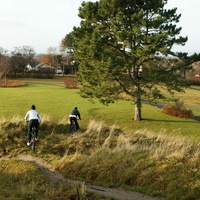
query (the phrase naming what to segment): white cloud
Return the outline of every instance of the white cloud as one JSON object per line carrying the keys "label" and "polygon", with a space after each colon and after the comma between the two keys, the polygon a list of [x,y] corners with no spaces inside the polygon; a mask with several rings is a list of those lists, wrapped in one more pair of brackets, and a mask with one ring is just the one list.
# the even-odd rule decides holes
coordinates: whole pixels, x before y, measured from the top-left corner
{"label": "white cloud", "polygon": [[[78,26],[80,21],[78,17],[78,9],[83,1],[84,0],[0,0],[0,46],[10,51],[12,51],[15,47],[24,46],[24,45],[33,47],[37,53],[46,53],[49,47],[58,47],[61,41],[65,36],[65,35],[73,30],[73,26]],[[185,47],[177,47],[178,50],[192,52],[199,52],[199,40],[200,30],[198,27],[198,21],[200,17],[200,13],[198,10],[200,6],[200,0],[168,0],[168,7],[178,7],[177,12],[182,14],[181,20],[179,24],[182,28],[181,35],[190,37]]]}
{"label": "white cloud", "polygon": [[10,51],[14,49],[15,46],[23,46],[25,45],[33,47],[37,53],[41,52],[46,53],[49,46],[57,47],[64,36],[72,30],[73,26],[77,26],[79,24],[79,20],[77,16],[78,11],[78,7],[80,6],[82,1],[76,1],[76,4],[70,0],[6,0],[0,0],[0,36],[1,40],[0,42],[0,46]]}
{"label": "white cloud", "polygon": [[181,14],[180,22],[177,26],[182,27],[181,36],[188,36],[188,40],[185,46],[179,46],[174,48],[175,50],[180,51],[187,52],[190,54],[196,53],[200,53],[200,45],[199,40],[200,30],[198,26],[200,15],[199,9],[200,5],[200,1],[198,0],[172,0],[168,0],[168,4],[167,6],[168,8],[172,8],[177,7],[177,13],[180,14]]}

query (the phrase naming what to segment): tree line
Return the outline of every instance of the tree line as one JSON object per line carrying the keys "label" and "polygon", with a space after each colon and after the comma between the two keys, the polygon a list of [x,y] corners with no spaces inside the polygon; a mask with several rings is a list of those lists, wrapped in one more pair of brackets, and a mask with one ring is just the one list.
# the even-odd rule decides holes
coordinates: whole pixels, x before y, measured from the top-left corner
{"label": "tree line", "polygon": [[[69,54],[63,53],[64,52],[58,53],[56,52],[56,48],[50,47],[47,54],[43,54],[37,55],[33,48],[29,46],[24,46],[20,47],[15,47],[14,50],[9,53],[7,53],[9,52],[1,47],[0,48],[0,78],[3,78],[7,76],[17,77],[20,74],[26,74],[29,70],[26,68],[28,64],[34,68],[36,66],[40,63],[46,64],[46,65],[54,67],[54,70],[46,69],[41,69],[40,68],[39,73],[50,73],[54,74],[55,73],[55,69],[58,68],[62,67],[66,65],[71,65],[73,61],[70,52]],[[34,72],[36,73],[36,71],[32,70]]]}

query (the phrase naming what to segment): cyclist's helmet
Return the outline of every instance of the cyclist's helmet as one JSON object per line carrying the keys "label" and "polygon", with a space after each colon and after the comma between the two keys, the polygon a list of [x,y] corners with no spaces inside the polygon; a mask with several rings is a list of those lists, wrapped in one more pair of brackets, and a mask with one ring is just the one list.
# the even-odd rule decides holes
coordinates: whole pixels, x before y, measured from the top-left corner
{"label": "cyclist's helmet", "polygon": [[35,108],[36,108],[34,104],[33,106],[32,104],[31,109],[35,110]]}

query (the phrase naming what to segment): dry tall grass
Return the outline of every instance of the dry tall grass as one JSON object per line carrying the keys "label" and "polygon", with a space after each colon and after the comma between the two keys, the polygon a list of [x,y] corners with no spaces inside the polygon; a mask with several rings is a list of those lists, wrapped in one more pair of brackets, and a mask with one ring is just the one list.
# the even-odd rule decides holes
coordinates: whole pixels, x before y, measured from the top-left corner
{"label": "dry tall grass", "polygon": [[[84,180],[84,181],[115,187],[122,187],[143,192],[152,195],[156,195],[163,196],[167,199],[198,199],[200,195],[199,186],[200,172],[199,168],[200,160],[200,143],[188,137],[180,137],[180,134],[175,131],[169,133],[165,130],[156,133],[146,129],[134,131],[122,130],[117,125],[107,126],[104,121],[91,120],[85,132],[79,132],[73,135],[66,132],[68,125],[65,117],[57,124],[53,123],[48,116],[45,116],[40,127],[40,142],[37,147],[37,155],[52,163],[56,169],[60,171],[69,178]],[[25,152],[32,153],[27,150],[25,135],[27,128],[24,122],[22,122],[20,117],[16,117],[8,120],[1,118],[0,141],[1,156]]]}
{"label": "dry tall grass", "polygon": [[199,143],[189,138],[177,136],[177,132],[168,133],[164,130],[157,133],[152,132],[146,129],[142,130],[138,130],[134,133],[121,130],[115,125],[111,127],[107,127],[103,121],[99,121],[90,120],[87,131],[81,134],[76,134],[69,138],[68,139],[66,154],[55,164],[56,168],[60,170],[67,175],[73,178],[79,177],[87,182],[94,182],[111,186],[134,188],[140,191],[153,195],[163,195],[168,199],[175,199],[180,198],[182,199],[195,198],[200,195],[199,189],[200,183],[196,182],[196,178],[200,178],[200,174],[198,172],[200,160],[200,156]]}

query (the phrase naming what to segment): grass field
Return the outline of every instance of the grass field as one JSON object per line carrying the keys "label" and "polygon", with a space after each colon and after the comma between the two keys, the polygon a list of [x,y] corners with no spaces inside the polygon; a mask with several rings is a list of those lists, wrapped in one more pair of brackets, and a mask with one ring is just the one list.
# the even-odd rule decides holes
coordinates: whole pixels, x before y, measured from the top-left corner
{"label": "grass field", "polygon": [[[137,122],[132,119],[134,115],[134,106],[132,102],[128,101],[123,101],[121,100],[108,106],[104,106],[97,101],[94,104],[86,99],[81,98],[78,89],[68,89],[64,88],[63,77],[48,80],[40,79],[31,79],[25,80],[28,86],[16,88],[0,88],[1,97],[0,102],[0,118],[10,118],[17,116],[23,120],[24,115],[30,108],[32,104],[35,104],[37,110],[40,114],[42,118],[46,118],[57,123],[68,120],[68,116],[72,109],[77,106],[81,113],[83,119],[79,122],[82,129],[85,130],[90,119],[102,119],[109,125],[117,124],[122,128],[133,130],[142,129],[148,129],[154,131],[167,130],[167,132],[171,132],[171,131],[198,138],[199,134],[200,123],[192,119],[181,119],[164,114],[162,110],[152,106],[144,104],[142,108],[142,116],[144,120]],[[200,116],[200,109],[199,105],[200,99],[200,93],[199,88],[195,87],[187,90],[187,93],[177,94],[185,103],[190,105],[195,115]]]}
{"label": "grass field", "polygon": [[[67,178],[77,179],[92,183],[113,187],[118,187],[141,192],[154,196],[163,196],[168,200],[177,199],[187,200],[190,199],[198,199],[200,195],[199,189],[200,185],[199,181],[200,177],[199,168],[200,158],[199,143],[200,139],[199,134],[200,123],[193,119],[181,119],[164,114],[161,109],[148,105],[144,104],[142,108],[142,113],[144,120],[137,122],[132,120],[134,112],[134,105],[129,101],[119,101],[109,106],[104,106],[97,102],[93,104],[86,99],[80,97],[78,89],[68,89],[64,88],[62,77],[50,80],[34,79],[23,80],[28,84],[24,87],[14,88],[0,88],[1,97],[0,102],[0,157],[10,159],[0,160],[0,178],[1,182],[0,199],[48,199],[76,199],[77,197],[75,188],[71,188],[66,185],[50,182],[32,162],[28,164],[17,159],[15,155],[24,154],[31,154],[42,159],[51,164]],[[26,136],[27,128],[23,118],[27,110],[29,110],[32,104],[35,104],[42,118],[39,135],[39,141],[35,154],[26,145]],[[187,90],[185,94],[180,94],[181,100],[188,104],[196,115],[200,116],[199,102],[200,96],[198,86]],[[83,120],[79,121],[82,131],[72,135],[68,133],[69,125],[67,124],[69,112],[76,106],[79,108]],[[92,199],[103,199],[100,197],[89,197]],[[83,194],[84,197],[88,194]]]}

